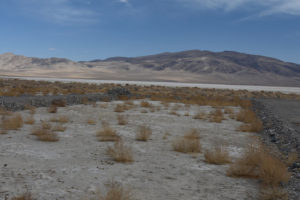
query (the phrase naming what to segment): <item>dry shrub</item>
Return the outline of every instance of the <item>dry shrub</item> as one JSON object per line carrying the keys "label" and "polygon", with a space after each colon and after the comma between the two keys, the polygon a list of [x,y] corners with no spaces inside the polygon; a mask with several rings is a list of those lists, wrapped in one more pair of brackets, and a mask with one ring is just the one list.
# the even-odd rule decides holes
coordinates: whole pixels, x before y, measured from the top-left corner
{"label": "dry shrub", "polygon": [[2,121],[2,129],[5,130],[17,130],[23,126],[23,121],[22,116],[18,113],[10,117],[6,118],[5,117]]}
{"label": "dry shrub", "polygon": [[120,125],[124,125],[128,124],[128,120],[122,115],[118,115],[117,118],[119,126]]}
{"label": "dry shrub", "polygon": [[199,112],[195,114],[193,118],[196,119],[198,119],[202,120],[206,119],[206,113],[202,112]]}
{"label": "dry shrub", "polygon": [[117,104],[115,108],[114,107],[114,112],[123,112],[129,109],[129,107],[125,104]]}
{"label": "dry shrub", "polygon": [[221,145],[219,146],[215,146],[213,150],[209,150],[205,151],[204,155],[205,159],[205,162],[212,164],[220,165],[232,162],[229,156],[229,153],[227,148]]}
{"label": "dry shrub", "polygon": [[59,116],[57,117],[53,117],[49,120],[52,122],[64,123],[68,123],[69,122],[69,118],[66,116]]}
{"label": "dry shrub", "polygon": [[57,111],[57,106],[53,105],[52,104],[49,108],[48,106],[48,113],[56,113]]}
{"label": "dry shrub", "polygon": [[107,148],[107,152],[116,162],[120,162],[124,163],[133,162],[133,157],[131,148],[127,146],[125,146],[122,140],[117,140],[114,145]]}
{"label": "dry shrub", "polygon": [[117,141],[121,138],[120,137],[115,130],[114,131],[111,127],[107,126],[104,126],[101,130],[96,133],[97,138],[101,141]]}
{"label": "dry shrub", "polygon": [[185,112],[184,116],[189,116],[190,115],[189,112]]}
{"label": "dry shrub", "polygon": [[143,125],[141,125],[141,127],[140,125],[136,134],[136,140],[139,141],[147,141],[150,137],[152,133],[152,131],[150,127]]}
{"label": "dry shrub", "polygon": [[19,196],[11,198],[11,200],[34,200],[31,194],[32,193],[27,192]]}
{"label": "dry shrub", "polygon": [[210,112],[209,116],[210,118],[210,120],[208,121],[212,122],[221,123],[224,118],[222,111],[220,109],[216,109],[215,111]]}
{"label": "dry shrub", "polygon": [[108,104],[106,103],[102,103],[98,105],[100,106],[99,107],[104,109],[108,108]]}
{"label": "dry shrub", "polygon": [[28,104],[24,106],[25,111],[26,110],[29,110],[30,115],[31,114],[35,114],[36,110],[36,107],[35,107],[31,105],[28,105]]}
{"label": "dry shrub", "polygon": [[54,126],[52,129],[52,131],[59,132],[64,132],[66,129],[67,128],[61,125],[56,125],[58,126]]}
{"label": "dry shrub", "polygon": [[87,122],[89,125],[95,125],[96,123],[96,121],[92,119],[88,119]]}
{"label": "dry shrub", "polygon": [[3,116],[8,115],[12,115],[12,112],[7,110],[5,109],[7,108],[1,107],[0,108],[0,115],[5,115]]}
{"label": "dry shrub", "polygon": [[109,123],[107,121],[103,120],[101,122],[102,127],[109,127]]}
{"label": "dry shrub", "polygon": [[152,104],[147,101],[141,101],[140,104],[141,107],[149,108],[152,107]]}
{"label": "dry shrub", "polygon": [[276,187],[269,186],[265,186],[261,188],[259,194],[259,200],[288,200],[288,194],[285,190],[281,188],[276,186]]}
{"label": "dry shrub", "polygon": [[39,127],[37,127],[32,130],[32,134],[36,136],[38,140],[48,142],[55,142],[59,140],[59,139],[56,133],[51,131],[51,130],[43,128],[43,126]]}
{"label": "dry shrub", "polygon": [[81,99],[81,103],[85,105],[88,105],[89,104],[89,100],[88,97],[84,97]]}
{"label": "dry shrub", "polygon": [[45,129],[51,129],[51,124],[49,122],[43,121],[42,124],[42,128]]}
{"label": "dry shrub", "polygon": [[170,115],[174,115],[179,116],[181,115],[179,114],[175,111],[171,110],[169,113]]}
{"label": "dry shrub", "polygon": [[185,135],[176,139],[173,143],[173,149],[176,151],[184,153],[200,153],[201,151],[200,136],[197,130],[196,129],[192,129],[186,133],[185,134]]}
{"label": "dry shrub", "polygon": [[27,117],[24,121],[25,124],[34,124],[35,122],[34,118],[31,116],[29,117]]}
{"label": "dry shrub", "polygon": [[0,130],[0,135],[3,135],[9,133],[5,130]]}
{"label": "dry shrub", "polygon": [[133,200],[132,193],[131,189],[127,189],[125,188],[121,185],[113,181],[108,184],[106,184],[108,190],[105,195],[103,195],[99,194],[99,197],[96,199],[103,200]]}
{"label": "dry shrub", "polygon": [[54,99],[53,101],[52,99],[51,105],[58,107],[65,107],[66,105],[66,101],[63,99]]}
{"label": "dry shrub", "polygon": [[234,114],[234,112],[232,108],[225,108],[224,110],[224,114],[230,114],[228,115],[233,114]]}
{"label": "dry shrub", "polygon": [[241,125],[239,129],[240,130],[244,132],[258,132],[262,130],[263,129],[263,125],[261,121],[257,118],[256,114],[251,110],[247,109],[247,110],[242,109],[237,115],[236,118],[237,120],[246,123],[242,125]]}
{"label": "dry shrub", "polygon": [[257,144],[255,145],[249,145],[249,146],[241,158],[231,165],[228,171],[228,176],[241,177],[256,178],[261,180],[261,182],[265,185],[273,186],[277,186],[281,183],[289,181],[290,175],[284,162],[283,162],[278,158],[273,155],[268,149],[261,144]]}

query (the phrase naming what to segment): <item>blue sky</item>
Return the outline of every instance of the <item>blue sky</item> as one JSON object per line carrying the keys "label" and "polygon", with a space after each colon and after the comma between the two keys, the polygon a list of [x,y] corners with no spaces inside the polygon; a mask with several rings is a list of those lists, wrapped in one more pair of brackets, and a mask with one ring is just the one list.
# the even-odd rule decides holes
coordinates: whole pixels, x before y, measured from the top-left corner
{"label": "blue sky", "polygon": [[101,59],[114,56],[138,56],[166,52],[170,52],[194,49],[217,51],[230,50],[269,56],[292,62],[300,63],[300,0],[149,0],[11,0],[7,1],[3,0],[0,3],[0,54],[7,52],[35,57],[64,57],[74,60],[84,60]]}

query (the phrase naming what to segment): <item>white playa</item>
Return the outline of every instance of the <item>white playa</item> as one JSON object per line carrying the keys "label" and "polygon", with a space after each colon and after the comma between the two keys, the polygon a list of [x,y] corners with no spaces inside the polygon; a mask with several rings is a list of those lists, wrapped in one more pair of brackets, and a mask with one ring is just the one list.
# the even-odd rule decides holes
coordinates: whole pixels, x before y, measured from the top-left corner
{"label": "white playa", "polygon": [[127,85],[125,84],[144,86],[152,86],[150,85],[156,86],[179,87],[186,87],[209,88],[222,89],[237,90],[260,91],[274,92],[291,93],[300,94],[300,87],[289,87],[265,86],[243,85],[236,85],[214,84],[206,84],[192,83],[170,82],[163,82],[141,81],[129,81],[107,80],[103,80],[81,79],[71,79],[51,78],[47,78],[25,77],[8,77],[4,76],[0,78],[14,78],[26,80],[48,81],[53,82],[57,81],[64,82],[79,82],[84,83],[101,84],[105,83]]}

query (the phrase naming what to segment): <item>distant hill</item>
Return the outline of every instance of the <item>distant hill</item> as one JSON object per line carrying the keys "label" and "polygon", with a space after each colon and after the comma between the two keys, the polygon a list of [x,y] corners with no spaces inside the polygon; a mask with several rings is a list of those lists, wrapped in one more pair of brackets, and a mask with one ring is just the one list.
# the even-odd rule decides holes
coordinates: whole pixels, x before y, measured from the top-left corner
{"label": "distant hill", "polygon": [[31,76],[68,78],[84,78],[101,79],[124,80],[159,81],[174,81],[187,82],[208,83],[262,85],[287,86],[300,86],[300,65],[283,61],[265,56],[253,55],[230,51],[218,52],[193,50],[173,53],[164,53],[153,55],[129,58],[127,57],[114,57],[103,60],[97,60],[76,62],[62,58],[49,58],[45,59],[24,57],[8,53],[0,55],[0,75]]}

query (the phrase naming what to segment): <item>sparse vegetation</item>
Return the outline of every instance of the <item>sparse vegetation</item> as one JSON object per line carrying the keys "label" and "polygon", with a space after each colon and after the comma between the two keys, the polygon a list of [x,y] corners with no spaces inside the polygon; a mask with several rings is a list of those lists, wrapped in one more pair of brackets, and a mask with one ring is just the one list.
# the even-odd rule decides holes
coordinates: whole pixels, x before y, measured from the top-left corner
{"label": "sparse vegetation", "polygon": [[177,138],[173,143],[173,149],[176,151],[184,153],[200,153],[201,151],[200,136],[197,130],[195,129],[191,129],[191,130],[184,134],[184,136]]}
{"label": "sparse vegetation", "polygon": [[57,132],[64,132],[66,129],[67,128],[61,125],[57,125],[53,127],[52,130],[52,131]]}
{"label": "sparse vegetation", "polygon": [[69,122],[69,118],[66,116],[57,116],[59,117],[54,117],[50,118],[51,123],[52,122],[63,123],[68,123]]}
{"label": "sparse vegetation", "polygon": [[100,200],[133,200],[133,197],[132,190],[128,188],[124,188],[121,184],[119,184],[113,181],[106,185],[107,187],[107,191],[105,195],[100,194],[97,199]]}
{"label": "sparse vegetation", "polygon": [[59,140],[58,135],[54,132],[47,128],[46,129],[43,125],[39,127],[35,127],[32,131],[32,135],[35,135],[36,136],[38,140],[48,142],[55,142]]}
{"label": "sparse vegetation", "polygon": [[148,140],[150,137],[152,133],[152,131],[150,127],[144,125],[140,125],[142,126],[139,126],[136,134],[136,140],[139,141],[148,141]]}
{"label": "sparse vegetation", "polygon": [[48,112],[51,113],[56,113],[57,111],[57,106],[53,105],[52,104],[49,108],[48,106]]}
{"label": "sparse vegetation", "polygon": [[35,121],[33,117],[34,116],[31,116],[27,117],[24,121],[25,124],[31,124],[31,125],[35,123]]}
{"label": "sparse vegetation", "polygon": [[120,125],[124,125],[128,124],[128,120],[126,119],[124,115],[118,115],[117,118],[119,126]]}
{"label": "sparse vegetation", "polygon": [[206,150],[204,154],[205,160],[205,162],[212,164],[220,165],[232,162],[229,156],[229,152],[228,152],[227,148],[221,145],[216,146],[211,150]]}
{"label": "sparse vegetation", "polygon": [[114,145],[107,148],[107,153],[117,162],[128,163],[133,162],[133,157],[131,148],[127,146],[125,146],[122,140],[117,140]]}
{"label": "sparse vegetation", "polygon": [[108,126],[104,126],[101,130],[96,133],[97,138],[101,141],[117,141],[121,138],[120,137],[115,130],[114,130]]}
{"label": "sparse vegetation", "polygon": [[27,192],[19,196],[11,198],[11,200],[34,200],[30,192]]}
{"label": "sparse vegetation", "polygon": [[12,116],[7,116],[3,118],[1,126],[2,128],[2,130],[17,130],[23,126],[23,120],[22,116],[18,113],[17,113]]}
{"label": "sparse vegetation", "polygon": [[87,120],[87,123],[90,125],[95,125],[96,123],[96,121],[95,120],[90,118],[90,119]]}
{"label": "sparse vegetation", "polygon": [[262,130],[263,126],[262,122],[258,119],[255,113],[251,110],[247,110],[249,109],[245,110],[241,110],[237,115],[236,118],[237,120],[246,123],[242,125],[241,125],[239,129],[240,130],[244,132],[258,132]]}
{"label": "sparse vegetation", "polygon": [[141,101],[140,106],[145,108],[149,108],[152,107],[152,104],[147,101]]}

